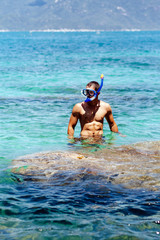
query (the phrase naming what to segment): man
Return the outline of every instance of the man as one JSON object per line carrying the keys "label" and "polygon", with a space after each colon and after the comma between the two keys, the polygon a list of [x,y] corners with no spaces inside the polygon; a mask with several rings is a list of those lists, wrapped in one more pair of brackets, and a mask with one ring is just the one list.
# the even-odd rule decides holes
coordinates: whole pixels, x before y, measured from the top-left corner
{"label": "man", "polygon": [[85,137],[89,137],[102,136],[103,132],[103,122],[104,118],[106,119],[109,125],[111,131],[114,132],[119,133],[118,128],[113,118],[111,106],[107,103],[98,99],[99,94],[101,89],[103,85],[103,75],[101,75],[101,87],[98,83],[94,81],[89,82],[86,87],[82,92],[87,98],[84,102],[78,103],[74,106],[72,112],[69,123],[68,128],[68,133],[69,137],[73,137],[74,135],[74,130],[78,120],[80,121],[81,129],[81,136],[87,138]]}

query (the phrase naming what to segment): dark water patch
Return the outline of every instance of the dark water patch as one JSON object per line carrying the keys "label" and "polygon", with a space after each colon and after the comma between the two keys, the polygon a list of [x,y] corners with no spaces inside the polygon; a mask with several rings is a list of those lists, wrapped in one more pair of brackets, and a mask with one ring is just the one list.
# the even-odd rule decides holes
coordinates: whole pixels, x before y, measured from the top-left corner
{"label": "dark water patch", "polygon": [[[7,98],[2,98],[0,99],[1,105],[2,106],[8,104],[13,104],[20,103],[18,104],[31,103],[42,103],[42,104],[44,103],[57,101],[61,102],[69,98],[66,96],[61,96],[55,95],[57,96],[53,95],[55,96],[45,96],[29,97],[20,97],[16,98],[16,97],[11,98],[13,97]],[[70,90],[69,93],[70,94],[72,94]],[[74,96],[73,98],[75,98]]]}
{"label": "dark water patch", "polygon": [[45,215],[49,215],[51,211],[49,208],[42,207],[44,208],[40,207],[34,207],[30,208],[30,210],[36,218],[39,217],[43,217],[41,216],[45,217]]}
{"label": "dark water patch", "polygon": [[126,207],[128,208],[120,209],[119,212],[124,214],[125,215],[134,215],[142,217],[149,216],[151,216],[157,213],[157,209],[154,211],[153,209],[148,211],[141,208],[131,207]]}
{"label": "dark water patch", "polygon": [[133,235],[119,235],[119,236],[108,238],[106,239],[111,240],[142,240],[141,236],[140,238],[132,236]]}
{"label": "dark water patch", "polygon": [[[129,68],[136,70],[136,69],[145,71],[154,70],[159,70],[159,57],[149,57],[151,56],[146,57],[142,56],[140,57],[134,56],[136,57],[128,56],[123,56],[119,54],[118,55],[116,58],[115,56],[98,58],[92,58],[91,62],[92,62],[93,65],[104,66],[114,67]],[[86,64],[88,63],[87,61]]]}
{"label": "dark water patch", "polygon": [[[129,239],[131,236],[135,237],[143,233],[146,239],[150,239],[157,234],[156,233],[153,221],[158,221],[158,217],[160,200],[158,192],[126,189],[120,186],[116,186],[101,179],[91,178],[83,178],[77,183],[75,180],[71,185],[62,186],[54,185],[54,182],[39,182],[39,183],[32,181],[14,184],[11,189],[14,193],[14,197],[11,198],[10,193],[10,187],[6,192],[5,206],[6,205],[10,204],[10,209],[3,212],[1,212],[1,218],[5,217],[5,219],[11,217],[16,221],[19,219],[16,226],[12,225],[9,226],[6,221],[2,221],[2,225],[6,227],[4,234],[9,234],[10,231],[19,232],[19,239],[21,239],[24,232],[29,231],[32,236],[38,232],[42,235],[48,234],[49,239],[54,236],[58,239],[75,235],[78,233],[79,239],[88,239],[88,234],[93,239],[111,239],[118,238],[122,235]],[[14,204],[15,199],[20,201],[15,212]],[[149,209],[151,202],[154,206],[154,209]],[[145,233],[148,223],[148,231]],[[116,231],[113,234],[113,227]],[[40,235],[34,238],[39,239]]]}
{"label": "dark water patch", "polygon": [[[126,105],[129,102],[133,104],[137,103],[138,105],[139,103],[139,107],[143,107],[144,102],[145,103],[149,105],[150,108],[150,103],[154,104],[158,104],[159,102],[159,93],[156,88],[149,89],[142,86],[142,88],[141,90],[138,86],[137,88],[133,87],[125,87],[125,89],[122,85],[121,88],[110,88],[106,91],[108,91],[108,100],[109,98],[111,102],[112,101],[114,100],[114,93],[117,99],[118,96],[118,101],[124,101]],[[104,98],[106,97],[104,96],[103,96]]]}
{"label": "dark water patch", "polygon": [[104,63],[113,62],[113,63],[116,62],[114,63],[121,61],[122,59],[121,58],[107,57],[106,58],[102,58],[98,60],[101,62],[106,62]]}
{"label": "dark water patch", "polygon": [[128,63],[130,67],[135,68],[148,68],[153,65],[150,63],[137,61],[137,62],[132,61],[134,62],[132,62]]}
{"label": "dark water patch", "polygon": [[56,224],[69,225],[73,225],[70,221],[64,220],[56,220],[52,222]]}
{"label": "dark water patch", "polygon": [[[118,209],[115,211],[120,211],[119,208],[118,203],[122,206],[128,205],[128,208],[124,207],[124,212],[128,212],[128,214],[133,214],[134,210],[133,206],[139,205],[141,209],[138,214],[138,208],[135,207],[135,216],[144,211],[150,215],[154,215],[158,211],[160,202],[159,192],[154,192],[154,198],[147,197],[151,194],[153,195],[153,192],[148,191],[134,190],[125,189],[119,186],[115,186],[102,181],[99,184],[95,182],[84,180],[78,184],[74,184],[67,187],[65,186],[55,186],[51,184],[47,183],[39,183],[29,182],[26,184],[21,184],[21,186],[15,185],[15,198],[20,202],[15,205],[15,199],[13,198],[11,199],[9,194],[4,203],[3,206],[8,207],[15,208],[15,206],[20,209],[23,208],[23,213],[25,212],[25,208],[23,206],[27,207],[30,212],[33,212],[38,215],[45,214],[49,215],[53,212],[58,212],[59,208],[59,213],[72,213],[73,208],[78,211],[83,209],[83,212],[89,208],[96,212],[103,211],[108,212],[112,209],[103,208],[106,206],[114,206]],[[97,204],[97,208],[91,208]],[[69,207],[67,211],[67,206]]]}

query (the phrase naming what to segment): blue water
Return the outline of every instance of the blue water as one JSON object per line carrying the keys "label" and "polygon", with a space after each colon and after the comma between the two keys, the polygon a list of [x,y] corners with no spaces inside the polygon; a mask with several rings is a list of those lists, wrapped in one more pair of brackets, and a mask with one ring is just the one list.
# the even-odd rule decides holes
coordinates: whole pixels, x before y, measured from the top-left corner
{"label": "blue water", "polygon": [[[93,152],[98,149],[149,141],[160,141],[160,115],[160,46],[159,42],[160,32],[78,32],[66,33],[62,32],[56,33],[29,32],[13,33],[0,33],[0,146],[0,160],[1,168],[0,173],[1,177],[0,184],[1,199],[0,214],[0,239],[7,239],[134,239],[160,239],[160,225],[154,222],[160,220],[160,192],[143,189],[127,189],[120,185],[114,185],[100,177],[89,174],[83,175],[80,180],[64,178],[56,178],[51,181],[37,182],[33,181],[17,180],[8,170],[13,159],[26,154],[49,151],[89,151]],[[100,81],[100,73],[104,74],[104,85],[100,95],[100,99],[107,102],[111,105],[114,117],[120,132],[127,136],[124,138],[111,132],[106,121],[104,125],[103,143],[99,145],[95,144],[87,146],[80,141],[71,142],[67,137],[67,128],[70,115],[74,104],[84,99],[80,92],[90,80]],[[80,127],[78,123],[75,132],[75,137],[79,139]]]}

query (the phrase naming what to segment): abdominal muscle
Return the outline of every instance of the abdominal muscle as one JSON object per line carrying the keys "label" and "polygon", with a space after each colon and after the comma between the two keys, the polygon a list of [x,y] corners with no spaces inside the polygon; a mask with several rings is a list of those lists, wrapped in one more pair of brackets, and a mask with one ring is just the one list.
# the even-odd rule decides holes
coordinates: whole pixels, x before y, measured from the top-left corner
{"label": "abdominal muscle", "polygon": [[86,123],[83,127],[83,128],[81,132],[81,136],[88,136],[92,137],[95,136],[99,136],[103,134],[103,124],[99,122],[94,121],[90,123]]}

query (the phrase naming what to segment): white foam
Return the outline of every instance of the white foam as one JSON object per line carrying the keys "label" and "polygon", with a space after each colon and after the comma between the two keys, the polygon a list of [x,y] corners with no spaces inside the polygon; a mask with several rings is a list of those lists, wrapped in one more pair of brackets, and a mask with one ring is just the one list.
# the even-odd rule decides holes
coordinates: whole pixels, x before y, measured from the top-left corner
{"label": "white foam", "polygon": [[63,29],[51,29],[37,30],[31,30],[28,32],[104,32],[104,30],[96,30],[92,29],[94,30],[90,29],[71,29],[63,28],[65,29],[61,28]]}
{"label": "white foam", "polygon": [[141,31],[141,29],[123,29],[121,30],[120,31],[132,32]]}
{"label": "white foam", "polygon": [[0,29],[0,32],[9,32],[9,30],[4,29]]}

